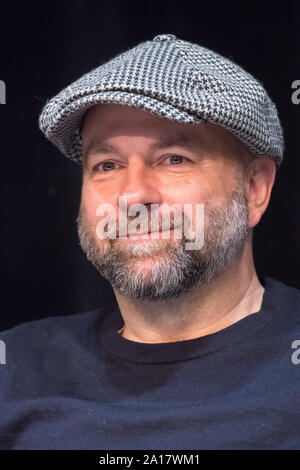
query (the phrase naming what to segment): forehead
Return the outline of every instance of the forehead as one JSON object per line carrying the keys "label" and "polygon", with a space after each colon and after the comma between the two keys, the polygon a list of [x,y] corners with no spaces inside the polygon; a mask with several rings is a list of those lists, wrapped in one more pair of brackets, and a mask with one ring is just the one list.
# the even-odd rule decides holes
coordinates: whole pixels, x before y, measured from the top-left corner
{"label": "forehead", "polygon": [[130,137],[148,142],[150,146],[157,148],[163,148],[176,145],[192,149],[201,143],[201,136],[196,128],[152,114],[148,112],[130,107],[119,105],[109,105],[105,104],[95,106],[86,113],[82,126],[82,139],[85,152],[87,147],[105,142],[109,140],[111,144],[119,138],[128,137],[127,141],[131,142]]}
{"label": "forehead", "polygon": [[83,150],[84,156],[93,147],[103,148],[102,143],[113,146],[114,141],[121,137],[128,137],[130,143],[130,138],[146,140],[152,148],[165,148],[171,146],[179,146],[187,149],[194,150],[198,147],[224,156],[243,157],[251,152],[232,134],[220,126],[212,123],[200,124],[194,124],[182,123],[155,115],[149,112],[128,106],[113,104],[98,104],[89,109],[85,115],[82,124],[82,136]]}

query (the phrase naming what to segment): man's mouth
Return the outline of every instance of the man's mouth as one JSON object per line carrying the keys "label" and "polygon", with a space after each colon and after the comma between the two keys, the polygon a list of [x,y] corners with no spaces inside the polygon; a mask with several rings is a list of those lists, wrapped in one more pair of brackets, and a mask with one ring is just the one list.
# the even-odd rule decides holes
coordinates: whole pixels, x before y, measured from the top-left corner
{"label": "man's mouth", "polygon": [[169,228],[171,229],[154,231],[138,232],[128,232],[126,236],[121,236],[118,238],[123,239],[128,239],[141,238],[141,236],[149,235],[147,236],[149,237],[145,237],[146,240],[150,238],[152,234],[157,234],[165,232],[170,232],[170,233],[175,229],[173,228]]}

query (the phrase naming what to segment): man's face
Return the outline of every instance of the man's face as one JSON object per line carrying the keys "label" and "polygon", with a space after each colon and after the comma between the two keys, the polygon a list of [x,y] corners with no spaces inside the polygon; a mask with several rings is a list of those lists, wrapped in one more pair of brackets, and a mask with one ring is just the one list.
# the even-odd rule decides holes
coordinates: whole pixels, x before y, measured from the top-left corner
{"label": "man's face", "polygon": [[[189,289],[209,282],[223,272],[242,252],[248,233],[248,212],[247,199],[244,189],[242,166],[245,161],[247,152],[240,142],[219,126],[210,124],[196,125],[178,123],[131,107],[107,104],[94,106],[86,115],[82,131],[83,160],[83,175],[82,196],[78,224],[78,231],[81,245],[88,258],[108,281],[123,294],[135,299],[161,300],[178,296]],[[112,239],[101,239],[97,236],[96,227],[101,218],[96,213],[100,205],[109,203],[116,209],[117,223],[123,209],[119,204],[119,196],[125,198],[128,210],[132,204],[143,204],[149,211],[149,222],[151,204],[171,206],[178,203],[184,211],[184,203],[193,208],[190,220],[192,230],[196,228],[196,204],[204,204],[204,245],[199,249],[186,249],[187,240],[184,233],[182,239],[176,239],[172,230],[169,239],[163,239],[162,231],[156,234],[160,239],[123,237]],[[182,227],[185,218],[182,214]]]}

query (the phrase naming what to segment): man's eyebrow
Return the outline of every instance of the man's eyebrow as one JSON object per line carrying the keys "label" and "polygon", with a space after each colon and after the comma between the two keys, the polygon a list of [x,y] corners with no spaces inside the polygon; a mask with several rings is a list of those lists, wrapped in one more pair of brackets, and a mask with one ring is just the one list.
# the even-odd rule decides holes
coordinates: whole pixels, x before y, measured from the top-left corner
{"label": "man's eyebrow", "polygon": [[[163,135],[156,140],[150,147],[153,149],[161,149],[173,146],[176,146],[188,149],[194,149],[199,146],[198,140],[194,137],[189,137],[185,135]],[[88,145],[84,155],[85,159],[91,152],[98,153],[104,153],[108,154],[111,153],[115,153],[120,150],[114,145],[104,141],[91,141]]]}

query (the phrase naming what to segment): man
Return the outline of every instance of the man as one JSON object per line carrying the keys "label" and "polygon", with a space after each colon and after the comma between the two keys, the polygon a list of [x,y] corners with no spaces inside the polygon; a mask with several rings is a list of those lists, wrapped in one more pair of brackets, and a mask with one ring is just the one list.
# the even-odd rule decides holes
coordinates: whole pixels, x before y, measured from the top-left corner
{"label": "man", "polygon": [[81,245],[88,258],[112,286],[117,300],[113,312],[101,307],[94,311],[71,316],[47,318],[18,326],[0,335],[6,345],[7,361],[1,368],[1,396],[0,430],[2,448],[19,449],[295,449],[300,447],[299,369],[298,365],[300,291],[271,278],[258,276],[253,262],[252,233],[268,206],[275,177],[283,156],[283,135],[275,106],[260,83],[234,63],[209,50],[170,35],[160,35],[118,56],[77,80],[47,103],[40,117],[40,129],[67,157],[82,163],[83,177],[81,206],[78,218],[78,232]]}

